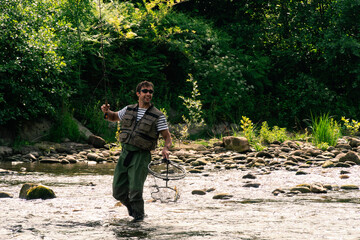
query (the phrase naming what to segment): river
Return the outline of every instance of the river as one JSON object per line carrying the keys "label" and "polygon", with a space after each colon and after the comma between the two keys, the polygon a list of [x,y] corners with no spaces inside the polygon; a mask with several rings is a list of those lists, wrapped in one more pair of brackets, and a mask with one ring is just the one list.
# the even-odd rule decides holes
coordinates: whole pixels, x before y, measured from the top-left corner
{"label": "river", "polygon": [[[85,163],[67,165],[6,162],[2,162],[0,168],[18,171],[26,169],[26,173],[2,174],[0,182],[0,190],[12,194],[15,198],[2,198],[0,208],[0,239],[84,239],[88,240],[97,239],[192,239],[214,239],[218,240],[231,239],[335,239],[360,239],[360,190],[352,190],[330,191],[324,194],[307,193],[290,196],[286,194],[273,195],[272,191],[277,188],[287,189],[301,183],[318,183],[336,185],[351,184],[360,185],[360,166],[355,166],[346,169],[338,168],[324,169],[320,167],[307,169],[308,175],[296,175],[292,171],[278,170],[265,174],[259,169],[245,171],[237,170],[226,170],[212,171],[207,174],[188,174],[183,180],[169,181],[169,186],[176,186],[181,196],[176,203],[165,203],[150,201],[153,183],[159,184],[164,180],[155,179],[150,174],[144,188],[145,209],[147,216],[143,222],[133,223],[124,206],[117,206],[117,201],[112,198],[111,186],[114,163],[92,164]],[[22,184],[27,182],[39,183],[53,189],[57,198],[45,200],[25,200],[18,197]],[[226,200],[212,199],[216,193],[228,193],[234,196]],[[215,189],[203,195],[192,195],[194,189]],[[242,187],[249,181],[261,184],[258,188]],[[339,177],[341,169],[348,171],[349,178],[343,180]],[[252,180],[241,178],[251,171],[257,178]]]}

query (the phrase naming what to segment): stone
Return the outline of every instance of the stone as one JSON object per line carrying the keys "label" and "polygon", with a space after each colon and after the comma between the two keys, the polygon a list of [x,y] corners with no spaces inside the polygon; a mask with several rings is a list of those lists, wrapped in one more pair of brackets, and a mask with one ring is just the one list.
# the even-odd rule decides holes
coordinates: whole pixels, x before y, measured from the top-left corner
{"label": "stone", "polygon": [[339,187],[341,188],[339,189],[348,190],[359,190],[359,187],[356,185],[343,185]]}
{"label": "stone", "polygon": [[239,152],[243,152],[250,151],[250,145],[247,139],[243,137],[239,137],[227,136],[228,137],[223,137],[223,142],[226,149],[235,151]]}
{"label": "stone", "polygon": [[310,190],[310,188],[306,187],[294,187],[289,190],[292,192],[298,192],[296,191],[303,193],[308,193],[312,192]]}
{"label": "stone", "polygon": [[308,173],[304,171],[298,170],[300,171],[297,171],[295,175],[307,175]]}
{"label": "stone", "polygon": [[1,191],[0,194],[0,198],[13,198],[13,196],[11,194],[4,192]]}
{"label": "stone", "polygon": [[346,153],[342,153],[336,156],[336,157],[339,161],[340,162],[352,161],[353,162],[359,165],[360,165],[360,159],[357,153],[352,151],[350,151]]}
{"label": "stone", "polygon": [[92,145],[96,148],[104,148],[104,147],[106,143],[104,139],[98,136],[94,135],[90,135],[88,139],[88,143]]}
{"label": "stone", "polygon": [[202,171],[198,169],[191,169],[187,171],[190,173],[202,173]]}
{"label": "stone", "polygon": [[233,197],[234,196],[227,193],[220,193],[215,195],[214,194],[213,199],[229,199]]}
{"label": "stone", "polygon": [[22,187],[19,194],[19,198],[26,199],[27,197],[27,193],[29,189],[34,187],[38,186],[38,184],[32,183],[24,183]]}
{"label": "stone", "polygon": [[96,161],[99,156],[98,154],[94,153],[88,153],[87,155],[87,159],[91,161]]}
{"label": "stone", "polygon": [[250,173],[249,173],[245,175],[241,178],[246,179],[256,179],[256,176]]}
{"label": "stone", "polygon": [[37,199],[43,199],[43,200],[47,199],[51,199],[56,197],[55,194],[52,189],[49,188],[44,186],[38,185],[38,186],[30,188],[27,192],[26,200]]}
{"label": "stone", "polygon": [[257,153],[256,156],[258,158],[274,158],[274,156],[269,153],[265,151],[261,151]]}
{"label": "stone", "polygon": [[206,191],[202,190],[193,190],[192,193],[194,195],[205,195],[206,193]]}
{"label": "stone", "polygon": [[312,184],[310,187],[310,191],[313,193],[327,193],[327,189],[325,188],[320,184]]}
{"label": "stone", "polygon": [[254,188],[259,188],[260,184],[258,183],[248,183],[244,185],[242,186],[244,187],[246,187],[251,188],[249,187]]}
{"label": "stone", "polygon": [[325,164],[322,164],[322,168],[330,168],[335,166],[335,165],[332,161],[328,160],[323,163]]}

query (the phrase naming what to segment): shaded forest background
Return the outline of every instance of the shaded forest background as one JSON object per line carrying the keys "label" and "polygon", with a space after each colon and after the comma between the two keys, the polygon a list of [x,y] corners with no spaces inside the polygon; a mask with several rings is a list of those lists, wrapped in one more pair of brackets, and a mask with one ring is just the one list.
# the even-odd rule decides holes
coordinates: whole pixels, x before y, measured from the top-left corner
{"label": "shaded forest background", "polygon": [[197,98],[202,104],[202,116],[209,127],[224,122],[239,124],[242,116],[247,116],[255,122],[266,121],[270,124],[297,130],[303,127],[303,120],[318,114],[327,113],[339,119],[343,116],[360,120],[360,0],[238,0],[190,0],[186,1],[136,0],[129,1],[103,0],[0,0],[0,126],[20,126],[24,121],[45,118],[58,121],[66,114],[72,115],[86,126],[101,135],[103,121],[100,106],[106,99],[114,111],[135,101],[135,88],[137,83],[144,80],[152,81],[155,85],[154,104],[165,110],[171,123],[183,122],[182,115],[187,116],[188,110],[179,96],[191,97],[193,86],[188,80],[191,73],[200,94]]}

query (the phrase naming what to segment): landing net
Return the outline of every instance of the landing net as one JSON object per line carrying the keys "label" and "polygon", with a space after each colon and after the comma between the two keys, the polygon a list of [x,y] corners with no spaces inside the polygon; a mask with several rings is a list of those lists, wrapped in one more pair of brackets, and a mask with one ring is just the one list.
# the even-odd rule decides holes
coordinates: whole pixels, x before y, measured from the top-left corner
{"label": "landing net", "polygon": [[148,166],[149,173],[153,175],[156,178],[162,179],[166,182],[162,184],[157,184],[155,179],[155,183],[152,187],[156,189],[150,194],[154,200],[158,200],[162,202],[162,203],[175,202],[180,198],[179,190],[175,187],[170,187],[167,183],[171,180],[179,180],[185,177],[186,173],[185,169],[172,161],[165,159],[160,160],[152,161]]}

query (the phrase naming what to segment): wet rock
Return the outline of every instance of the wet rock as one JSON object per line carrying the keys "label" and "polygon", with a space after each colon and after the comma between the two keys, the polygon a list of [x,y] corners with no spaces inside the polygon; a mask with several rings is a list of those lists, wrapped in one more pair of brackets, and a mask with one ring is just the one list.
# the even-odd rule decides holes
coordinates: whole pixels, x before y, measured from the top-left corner
{"label": "wet rock", "polygon": [[340,175],[339,178],[342,179],[348,179],[350,177],[347,175]]}
{"label": "wet rock", "polygon": [[272,194],[276,196],[280,194],[281,193],[285,193],[285,191],[281,189],[276,189],[272,191]]}
{"label": "wet rock", "polygon": [[25,199],[27,198],[27,194],[28,190],[34,187],[38,186],[38,184],[32,183],[24,183],[22,187],[19,194],[19,198]]}
{"label": "wet rock", "polygon": [[45,158],[42,158],[38,161],[41,163],[49,163],[53,164],[57,163],[61,163],[62,162],[58,159],[54,158],[49,158],[43,157]]}
{"label": "wet rock", "polygon": [[206,191],[202,190],[193,190],[192,193],[194,195],[205,195],[206,193]]}
{"label": "wet rock", "polygon": [[325,164],[322,164],[322,167],[325,168],[330,168],[335,166],[335,165],[332,161],[328,160],[323,163]]}
{"label": "wet rock", "polygon": [[223,137],[223,142],[226,149],[235,151],[240,152],[245,152],[250,150],[250,145],[247,139],[243,137],[239,137],[227,136],[228,137]]}
{"label": "wet rock", "polygon": [[92,145],[96,148],[104,148],[104,147],[106,143],[104,139],[98,136],[94,135],[90,135],[88,139],[88,143]]}
{"label": "wet rock", "polygon": [[359,190],[359,187],[356,185],[343,185],[339,187],[341,188],[339,189],[348,190]]}
{"label": "wet rock", "polygon": [[38,186],[30,188],[27,192],[26,198],[27,200],[36,199],[43,199],[43,200],[47,199],[51,199],[56,197],[55,194],[52,189],[49,188],[44,186],[38,185]]}
{"label": "wet rock", "polygon": [[318,184],[311,184],[310,189],[311,192],[314,193],[327,193],[327,189],[322,186],[324,185]]}
{"label": "wet rock", "polygon": [[250,173],[249,173],[245,175],[241,178],[246,179],[256,179],[256,176]]}
{"label": "wet rock", "polygon": [[341,167],[350,168],[351,166],[351,165],[346,163],[340,162],[336,163],[335,163],[334,167]]}
{"label": "wet rock", "polygon": [[222,199],[224,200],[229,199],[233,197],[234,196],[227,193],[220,193],[215,195],[214,194],[213,199]]}
{"label": "wet rock", "polygon": [[68,155],[68,157],[67,155],[65,159],[68,161],[70,162],[68,163],[77,163],[77,161],[74,156],[70,155]]}
{"label": "wet rock", "polygon": [[356,147],[360,146],[360,139],[354,138],[349,138],[348,141],[349,141],[349,145],[353,148],[358,148]]}
{"label": "wet rock", "polygon": [[88,153],[87,155],[87,159],[91,161],[96,161],[96,159],[100,156],[98,154],[94,153]]}
{"label": "wet rock", "polygon": [[202,170],[196,169],[189,169],[188,172],[191,173],[202,173]]}
{"label": "wet rock", "polygon": [[60,163],[63,164],[70,164],[70,162],[69,161],[65,159],[61,159]]}
{"label": "wet rock", "polygon": [[0,198],[12,198],[14,197],[10,194],[5,192],[0,191]]}
{"label": "wet rock", "polygon": [[351,150],[352,148],[349,144],[345,143],[339,143],[334,147],[338,148]]}
{"label": "wet rock", "polygon": [[259,188],[260,184],[261,183],[248,183],[244,185],[243,186],[243,187],[254,188]]}
{"label": "wet rock", "polygon": [[274,156],[269,153],[265,151],[261,151],[257,153],[256,156],[258,158],[274,158]]}
{"label": "wet rock", "polygon": [[300,170],[298,171],[297,171],[295,175],[307,175],[308,173],[304,171]]}
{"label": "wet rock", "polygon": [[352,151],[350,151],[346,153],[342,153],[336,156],[336,157],[339,161],[340,162],[344,162],[351,161],[359,165],[360,165],[360,159],[357,153]]}
{"label": "wet rock", "polygon": [[297,191],[301,193],[308,193],[312,192],[310,190],[310,188],[303,186],[296,186],[298,187],[294,187],[290,189],[290,192],[297,192]]}

